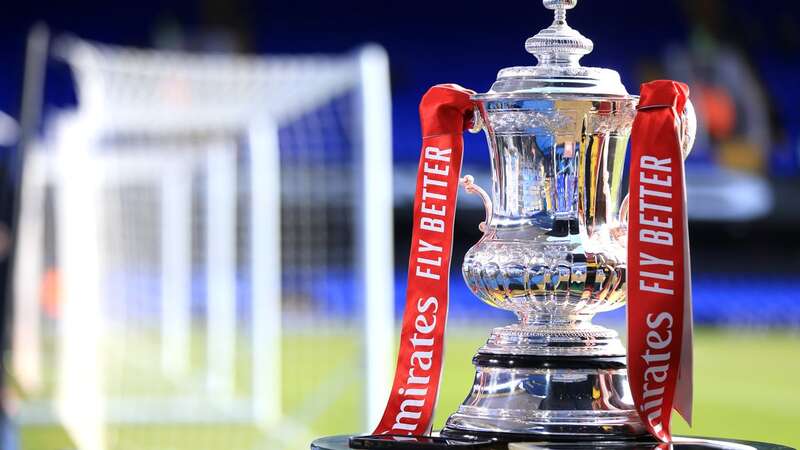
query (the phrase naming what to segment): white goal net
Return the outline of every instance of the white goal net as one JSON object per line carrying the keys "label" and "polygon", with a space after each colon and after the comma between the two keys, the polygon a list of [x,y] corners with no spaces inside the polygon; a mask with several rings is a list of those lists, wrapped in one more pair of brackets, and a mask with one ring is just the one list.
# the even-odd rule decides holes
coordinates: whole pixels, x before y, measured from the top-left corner
{"label": "white goal net", "polygon": [[[12,373],[20,392],[13,413],[25,439],[25,427],[37,427],[36,445],[73,446],[84,450],[125,449],[303,448],[315,434],[362,430],[377,417],[388,386],[394,350],[390,109],[387,60],[382,48],[371,46],[349,55],[249,57],[191,54],[121,48],[72,39],[59,42],[56,54],[71,66],[76,82],[78,109],[51,116],[43,139],[28,148],[24,169],[14,277],[14,318]],[[65,433],[71,444],[58,442]]]}

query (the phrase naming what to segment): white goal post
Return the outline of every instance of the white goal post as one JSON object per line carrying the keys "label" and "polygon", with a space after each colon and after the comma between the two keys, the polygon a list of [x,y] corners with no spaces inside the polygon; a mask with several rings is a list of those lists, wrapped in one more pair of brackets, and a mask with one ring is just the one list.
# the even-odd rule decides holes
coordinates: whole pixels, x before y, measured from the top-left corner
{"label": "white goal post", "polygon": [[[79,108],[57,114],[48,123],[46,136],[29,147],[25,161],[15,263],[12,374],[24,392],[16,419],[21,423],[62,423],[79,449],[108,449],[109,429],[127,424],[249,423],[266,433],[289,426],[305,430],[281,399],[292,384],[307,382],[298,377],[313,370],[330,334],[353,329],[359,343],[364,430],[378,419],[390,383],[394,346],[391,124],[388,62],[384,50],[372,44],[350,55],[264,56],[204,55],[117,47],[71,38],[58,41],[56,54],[70,65],[75,76]],[[296,336],[298,341],[311,339],[307,355],[281,354]],[[299,405],[315,403],[314,386],[304,386],[310,393]]]}

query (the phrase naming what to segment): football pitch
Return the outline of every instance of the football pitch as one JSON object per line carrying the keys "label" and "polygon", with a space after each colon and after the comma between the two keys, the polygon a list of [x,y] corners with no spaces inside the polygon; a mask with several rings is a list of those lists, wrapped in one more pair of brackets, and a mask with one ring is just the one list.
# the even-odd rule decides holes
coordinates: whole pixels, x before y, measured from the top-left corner
{"label": "football pitch", "polygon": [[[265,430],[248,425],[226,424],[159,425],[110,425],[107,429],[109,450],[148,449],[192,450],[205,449],[303,449],[314,436],[361,432],[363,398],[358,363],[359,342],[354,335],[340,334],[325,337],[323,343],[318,336],[302,335],[286,339],[283,345],[284,362],[282,395],[285,419],[277,429]],[[676,416],[675,433],[769,441],[800,448],[800,393],[796,379],[800,373],[800,332],[780,330],[769,331],[701,328],[695,334],[695,401],[694,426],[691,430]],[[473,374],[470,357],[485,339],[487,328],[461,328],[453,326],[448,330],[445,369],[435,427],[441,427],[448,414],[456,409],[470,387]],[[62,450],[75,447],[60,426],[21,426],[17,431],[21,449]],[[322,346],[327,350],[316,358],[312,367],[296,367],[297,356],[310,353]]]}

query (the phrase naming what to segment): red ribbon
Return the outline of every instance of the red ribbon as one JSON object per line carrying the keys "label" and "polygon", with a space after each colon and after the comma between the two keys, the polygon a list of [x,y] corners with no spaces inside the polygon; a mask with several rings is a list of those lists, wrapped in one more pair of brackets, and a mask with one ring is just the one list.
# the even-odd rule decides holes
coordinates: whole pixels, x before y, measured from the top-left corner
{"label": "red ribbon", "polygon": [[469,127],[472,118],[473,104],[470,99],[473,92],[456,85],[436,85],[424,95],[420,105],[420,113],[423,137],[414,204],[414,220],[406,297],[397,367],[390,397],[382,418],[373,434],[421,435],[430,432],[437,399],[443,360],[444,338],[448,307],[450,262],[452,250],[453,228],[463,151],[463,130]]}
{"label": "red ribbon", "polygon": [[690,269],[689,264],[685,179],[683,166],[681,116],[688,99],[689,90],[685,84],[672,81],[655,81],[643,85],[637,114],[633,125],[629,201],[627,282],[628,373],[635,406],[639,415],[652,435],[664,442],[671,441],[670,419],[673,406],[691,423],[692,378]]}

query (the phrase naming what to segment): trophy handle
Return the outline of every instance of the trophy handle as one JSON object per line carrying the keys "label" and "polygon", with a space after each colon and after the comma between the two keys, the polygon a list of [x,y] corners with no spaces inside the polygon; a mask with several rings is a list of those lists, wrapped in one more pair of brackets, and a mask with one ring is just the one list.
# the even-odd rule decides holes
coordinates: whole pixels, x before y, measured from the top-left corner
{"label": "trophy handle", "polygon": [[[491,224],[492,213],[493,209],[491,200],[487,192],[478,185],[474,183],[474,177],[468,174],[459,179],[459,182],[469,194],[478,195],[482,201],[485,209],[485,220],[480,223],[478,227],[480,231],[486,234]],[[477,107],[473,109],[473,117],[468,130],[470,133],[475,134],[483,130],[484,124],[479,110]]]}
{"label": "trophy handle", "polygon": [[627,228],[628,224],[629,212],[629,193],[624,198],[621,204],[618,217],[619,222],[623,227]]}
{"label": "trophy handle", "polygon": [[474,183],[474,177],[471,175],[466,175],[460,179],[459,182],[469,194],[478,195],[482,200],[485,210],[485,220],[480,223],[478,227],[480,231],[486,234],[488,231],[491,224],[492,212],[492,202],[487,192],[478,185]]}
{"label": "trophy handle", "polygon": [[690,99],[688,98],[681,117],[681,144],[683,159],[686,160],[692,150],[695,140],[697,129],[697,119],[694,107]]}
{"label": "trophy handle", "polygon": [[[687,159],[693,147],[695,140],[697,128],[697,120],[695,110],[690,99],[688,99],[681,117],[681,126],[680,130],[681,136],[681,144],[682,154],[684,161]],[[618,218],[619,222],[623,227],[627,227],[629,215],[629,194],[627,194],[621,203]]]}

